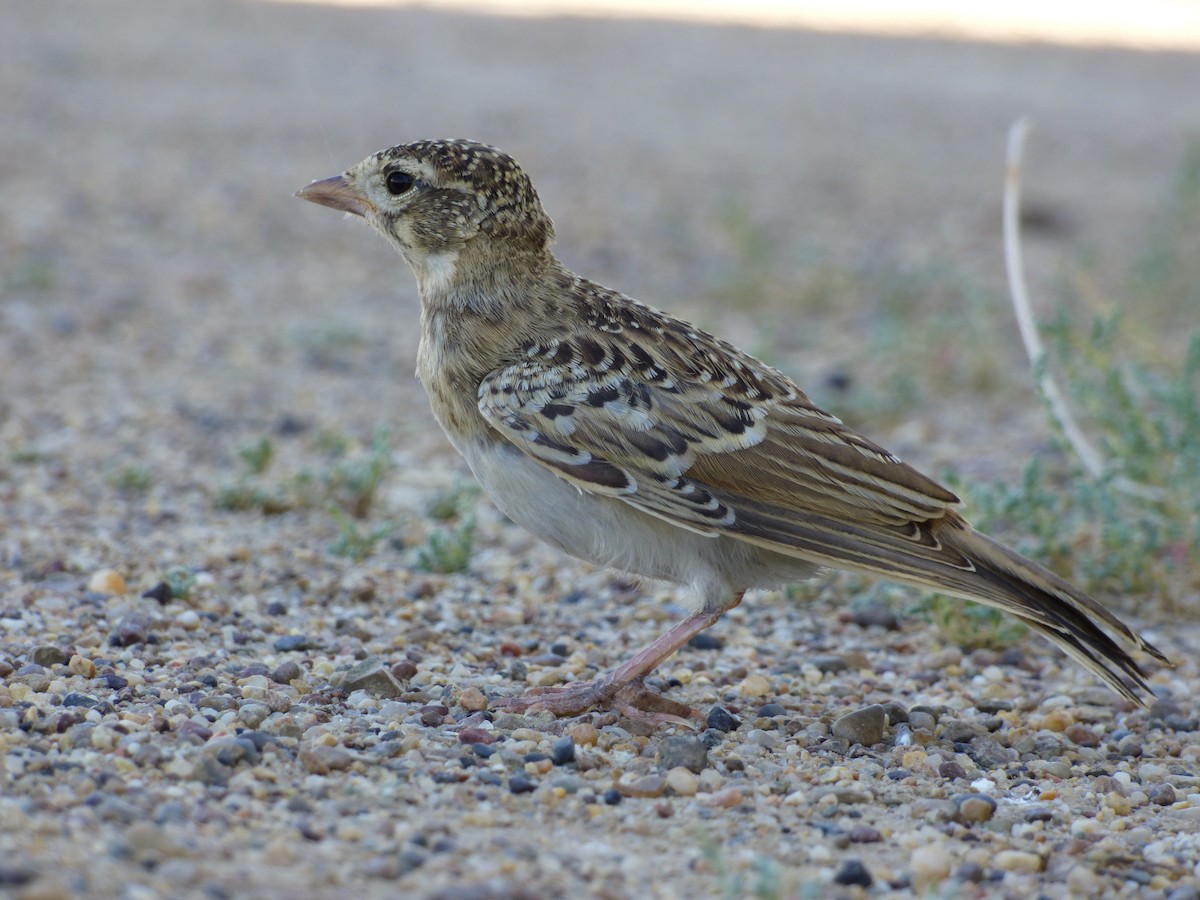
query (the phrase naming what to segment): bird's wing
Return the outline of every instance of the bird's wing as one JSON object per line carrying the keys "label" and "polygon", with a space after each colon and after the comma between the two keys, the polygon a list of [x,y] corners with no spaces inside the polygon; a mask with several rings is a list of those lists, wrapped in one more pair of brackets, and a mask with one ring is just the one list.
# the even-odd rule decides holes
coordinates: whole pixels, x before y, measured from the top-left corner
{"label": "bird's wing", "polygon": [[706,334],[644,308],[636,308],[625,321],[525,346],[518,359],[484,379],[478,390],[478,407],[486,419],[512,443],[584,491],[613,496],[679,526],[710,535],[727,534],[853,565],[837,548],[810,554],[809,537],[845,528],[884,532],[910,546],[921,523],[942,517],[958,498],[813,405],[790,379]]}

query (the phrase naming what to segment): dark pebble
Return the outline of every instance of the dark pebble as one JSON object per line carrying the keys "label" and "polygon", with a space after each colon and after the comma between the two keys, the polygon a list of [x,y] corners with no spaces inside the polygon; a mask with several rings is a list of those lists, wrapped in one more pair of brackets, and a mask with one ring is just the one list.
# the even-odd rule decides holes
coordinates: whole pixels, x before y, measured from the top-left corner
{"label": "dark pebble", "polygon": [[298,651],[307,649],[312,645],[308,636],[302,635],[286,635],[274,641],[273,645],[273,649],[278,652],[285,652]]}
{"label": "dark pebble", "polygon": [[511,793],[516,794],[530,793],[536,790],[537,786],[536,782],[525,776],[518,773],[510,776],[508,783],[509,789]]}
{"label": "dark pebble", "polygon": [[107,687],[112,690],[117,691],[122,690],[128,686],[128,680],[115,674],[110,673],[102,676]]}
{"label": "dark pebble", "polygon": [[525,754],[522,758],[523,763],[534,763],[551,759],[550,755],[542,752],[535,751]]}
{"label": "dark pebble", "polygon": [[565,765],[575,761],[576,757],[575,744],[569,736],[565,736],[557,739],[553,742],[551,749],[551,756],[552,760],[555,765]]}
{"label": "dark pebble", "polygon": [[270,679],[278,684],[284,685],[289,684],[293,680],[300,677],[302,670],[298,663],[292,660],[286,660],[273,670],[269,675]]}
{"label": "dark pebble", "polygon": [[0,870],[0,887],[14,888],[24,886],[37,878],[38,874],[34,868],[18,865],[1,865]]}
{"label": "dark pebble", "polygon": [[1025,656],[1022,650],[1015,648],[1007,648],[1001,652],[998,658],[998,663],[1003,666],[1012,667],[1021,667],[1025,662]]}
{"label": "dark pebble", "polygon": [[369,658],[354,665],[345,672],[341,685],[346,694],[361,690],[374,697],[389,698],[397,698],[404,692],[404,688],[389,669],[384,666],[382,662],[374,658]]}
{"label": "dark pebble", "polygon": [[734,730],[740,726],[740,720],[729,712],[724,708],[718,705],[711,708],[706,717],[706,724],[707,728],[720,732],[729,732]]}
{"label": "dark pebble", "polygon": [[88,695],[76,692],[70,692],[64,696],[61,705],[65,707],[80,707],[91,708],[96,706],[99,701],[95,698]]}
{"label": "dark pebble", "polygon": [[699,737],[706,749],[711,750],[720,745],[725,738],[725,732],[710,728],[706,728]]}
{"label": "dark pebble", "polygon": [[849,664],[842,656],[836,655],[822,655],[809,658],[809,662],[822,673],[830,674],[844,671],[849,668]]}
{"label": "dark pebble", "polygon": [[886,606],[878,604],[870,604],[851,611],[851,622],[862,627],[876,626],[889,630],[897,630],[900,626],[900,620],[896,613]]}
{"label": "dark pebble", "polygon": [[956,762],[952,761],[945,761],[939,767],[939,775],[944,778],[951,779],[962,779],[966,777],[966,773],[962,766]]}
{"label": "dark pebble", "polygon": [[62,649],[54,645],[39,645],[30,652],[29,658],[32,663],[46,667],[68,663],[69,655]]}
{"label": "dark pebble", "polygon": [[889,780],[898,781],[904,780],[912,775],[910,771],[902,769],[895,769],[887,771],[886,775]]}
{"label": "dark pebble", "polygon": [[875,843],[882,841],[882,834],[877,828],[867,825],[856,825],[849,831],[848,838],[851,843]]}
{"label": "dark pebble", "polygon": [[759,717],[771,718],[786,715],[787,711],[785,707],[778,703],[773,702],[765,704],[758,712]]}
{"label": "dark pebble", "polygon": [[955,869],[953,874],[953,878],[958,881],[978,884],[984,880],[985,873],[982,867],[975,863],[968,862],[964,862]]}
{"label": "dark pebble", "polygon": [[659,745],[659,766],[665,771],[681,766],[699,775],[708,764],[708,750],[701,738],[694,736],[668,736]]}
{"label": "dark pebble", "polygon": [[143,598],[153,599],[161,604],[165,604],[173,598],[173,593],[169,584],[165,581],[161,581],[141,594]]}
{"label": "dark pebble", "polygon": [[493,743],[499,738],[495,732],[480,728],[474,728],[468,727],[461,730],[458,735],[458,739],[460,743],[471,745],[488,745]]}
{"label": "dark pebble", "polygon": [[834,882],[843,885],[858,885],[864,887],[870,887],[873,882],[872,876],[862,862],[856,859],[846,859],[833,878]]}
{"label": "dark pebble", "polygon": [[118,624],[109,637],[109,646],[124,647],[147,642],[148,637],[145,629],[137,622],[123,622]]}
{"label": "dark pebble", "polygon": [[1174,804],[1177,800],[1177,794],[1174,788],[1171,784],[1159,784],[1149,788],[1147,795],[1150,801],[1156,805],[1167,806]]}
{"label": "dark pebble", "polygon": [[892,700],[882,704],[888,722],[893,725],[908,722],[908,712],[906,708],[896,701]]}
{"label": "dark pebble", "polygon": [[[433,772],[431,777],[435,784],[456,784],[466,780],[468,773],[461,769],[444,769]],[[520,792],[514,790],[514,794]]]}
{"label": "dark pebble", "polygon": [[1027,822],[1047,822],[1053,820],[1053,814],[1051,810],[1044,806],[1032,806],[1025,809],[1024,817]]}
{"label": "dark pebble", "polygon": [[268,615],[276,617],[286,615],[287,611],[287,606],[282,602],[278,600],[269,602],[266,608],[266,612]]}
{"label": "dark pebble", "polygon": [[481,743],[472,744],[472,751],[479,757],[483,759],[489,759],[497,750],[497,748],[488,744]]}
{"label": "dark pebble", "polygon": [[391,668],[391,674],[401,681],[408,681],[416,675],[418,670],[417,666],[411,661],[405,660],[394,664]]}
{"label": "dark pebble", "polygon": [[503,780],[499,774],[488,769],[480,769],[476,771],[475,777],[477,781],[483,784],[493,786],[500,786]]}
{"label": "dark pebble", "polygon": [[703,650],[721,650],[724,646],[724,639],[705,632],[703,632],[691,638],[688,642],[688,646],[694,649]]}
{"label": "dark pebble", "polygon": [[620,804],[623,796],[614,788],[610,788],[601,795],[604,803],[608,805],[613,806]]}
{"label": "dark pebble", "polygon": [[565,642],[555,642],[550,647],[550,653],[556,656],[564,659],[570,655],[570,648]]}

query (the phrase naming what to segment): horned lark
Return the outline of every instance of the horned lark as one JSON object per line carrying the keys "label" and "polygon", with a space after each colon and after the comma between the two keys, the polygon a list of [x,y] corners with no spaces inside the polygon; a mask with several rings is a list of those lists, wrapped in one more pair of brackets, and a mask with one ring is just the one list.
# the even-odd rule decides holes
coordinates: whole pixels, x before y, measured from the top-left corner
{"label": "horned lark", "polygon": [[497,506],[512,520],[565,552],[593,563],[690,586],[697,610],[603,679],[537,690],[504,702],[515,709],[543,708],[563,716],[602,706],[651,722],[682,721],[697,713],[644,687],[644,678],[676,650],[739,603],[745,591],[796,582],[826,565],[862,572],[999,607],[1041,633],[1124,696],[1138,701],[1148,687],[1130,651],[1137,649],[1165,663],[1165,656],[1080,589],[972,528],[957,511],[957,496],[812,404],[791,379],[710,333],[568,271],[550,251],[554,231],[529,178],[509,156],[492,147],[463,139],[402,144],[369,157],[343,174],[307,185],[298,197],[362,217],[399,252],[415,273],[422,301],[418,371],[438,421]]}

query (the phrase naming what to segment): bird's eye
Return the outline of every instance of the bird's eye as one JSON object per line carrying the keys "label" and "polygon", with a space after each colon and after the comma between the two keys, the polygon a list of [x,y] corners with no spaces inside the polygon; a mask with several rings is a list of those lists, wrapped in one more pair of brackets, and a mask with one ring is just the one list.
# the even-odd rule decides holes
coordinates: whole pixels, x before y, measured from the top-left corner
{"label": "bird's eye", "polygon": [[393,195],[399,195],[405,193],[413,186],[415,179],[412,174],[398,170],[394,170],[387,174],[385,180],[385,185],[389,193]]}

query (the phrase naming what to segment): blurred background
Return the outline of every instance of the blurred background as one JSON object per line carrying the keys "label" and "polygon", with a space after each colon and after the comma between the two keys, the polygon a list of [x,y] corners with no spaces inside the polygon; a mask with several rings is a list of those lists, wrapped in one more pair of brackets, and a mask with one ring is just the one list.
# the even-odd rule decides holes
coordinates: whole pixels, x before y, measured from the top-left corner
{"label": "blurred background", "polygon": [[[1133,388],[1131,405],[1173,403],[1165,394],[1195,381],[1181,375],[1198,310],[1200,16],[1194,3],[1149,2],[1117,12],[1073,3],[976,4],[859,2],[854,4],[611,2],[345,3],[8,0],[0,46],[0,184],[0,490],[11,513],[9,557],[81,569],[108,554],[137,555],[106,534],[135,522],[208,520],[246,445],[263,442],[301,468],[318,434],[337,433],[342,446],[365,447],[385,427],[403,468],[463,471],[434,426],[414,378],[417,295],[404,264],[363,226],[293,199],[294,190],[396,142],[465,135],[504,147],[527,167],[558,227],[558,252],[572,269],[720,332],[798,378],[815,399],[924,469],[981,483],[1018,483],[1031,458],[1068,477],[1075,466],[1045,419],[1007,301],[999,224],[1006,129],[1018,115],[1033,121],[1025,168],[1023,240],[1036,307],[1057,337],[1055,365],[1083,367],[1073,392],[1107,452],[1148,460],[1187,455],[1182,425],[1165,424],[1175,443],[1125,448],[1123,436],[1164,422],[1111,421],[1111,374],[1128,365],[1160,367],[1167,381]],[[1161,467],[1136,474],[1162,488],[1181,474]]]}

